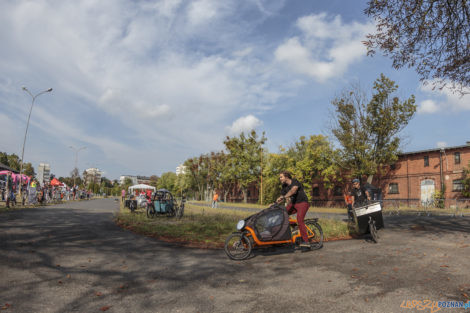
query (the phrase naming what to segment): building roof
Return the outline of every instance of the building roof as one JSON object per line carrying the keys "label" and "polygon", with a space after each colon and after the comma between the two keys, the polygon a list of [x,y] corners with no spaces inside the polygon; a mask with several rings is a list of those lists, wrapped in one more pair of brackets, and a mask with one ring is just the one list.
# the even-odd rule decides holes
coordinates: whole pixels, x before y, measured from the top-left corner
{"label": "building roof", "polygon": [[408,152],[400,153],[399,156],[406,155],[417,154],[433,152],[438,152],[444,150],[444,151],[449,150],[461,149],[466,148],[470,148],[470,142],[469,142],[465,145],[449,147],[437,148],[423,150]]}

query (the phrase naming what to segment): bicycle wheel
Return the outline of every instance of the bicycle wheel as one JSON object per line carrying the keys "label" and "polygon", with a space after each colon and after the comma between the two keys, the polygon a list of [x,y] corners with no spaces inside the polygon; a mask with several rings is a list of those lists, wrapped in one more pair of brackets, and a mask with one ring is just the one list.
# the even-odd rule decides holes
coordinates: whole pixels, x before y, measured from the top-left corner
{"label": "bicycle wheel", "polygon": [[136,206],[135,202],[131,202],[129,206],[129,208],[132,213],[136,210]]}
{"label": "bicycle wheel", "polygon": [[316,222],[312,220],[306,220],[305,223],[307,230],[307,234],[309,238],[309,242],[311,245],[311,249],[313,250],[320,249],[323,245],[323,232],[321,226]]}
{"label": "bicycle wheel", "polygon": [[379,238],[376,227],[375,222],[375,220],[371,219],[369,221],[369,231],[371,235],[372,239],[375,243],[377,243]]}
{"label": "bicycle wheel", "polygon": [[156,214],[156,212],[153,206],[147,206],[146,213],[148,218],[154,218]]}
{"label": "bicycle wheel", "polygon": [[243,260],[249,257],[251,253],[252,247],[251,241],[242,233],[237,232],[229,235],[226,240],[224,248],[225,252],[230,259],[235,260]]}

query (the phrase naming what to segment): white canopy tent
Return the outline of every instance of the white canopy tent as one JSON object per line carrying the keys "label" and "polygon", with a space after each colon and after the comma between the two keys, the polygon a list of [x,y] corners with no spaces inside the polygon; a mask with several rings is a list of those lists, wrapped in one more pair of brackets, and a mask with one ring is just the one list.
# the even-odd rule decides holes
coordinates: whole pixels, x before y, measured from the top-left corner
{"label": "white canopy tent", "polygon": [[128,189],[128,191],[132,193],[135,190],[143,190],[152,189],[155,193],[156,189],[155,187],[144,184],[138,184],[136,185],[130,186]]}

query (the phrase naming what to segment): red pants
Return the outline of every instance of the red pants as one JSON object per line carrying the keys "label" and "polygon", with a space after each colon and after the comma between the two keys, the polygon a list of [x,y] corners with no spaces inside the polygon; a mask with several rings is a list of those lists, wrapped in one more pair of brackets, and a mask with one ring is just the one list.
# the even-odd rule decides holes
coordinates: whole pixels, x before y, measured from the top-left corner
{"label": "red pants", "polygon": [[304,218],[309,208],[309,206],[308,202],[300,202],[302,203],[297,203],[293,205],[291,203],[287,205],[286,209],[287,209],[288,214],[291,215],[297,213],[297,221],[300,233],[302,238],[304,242],[309,242],[306,227],[304,222]]}

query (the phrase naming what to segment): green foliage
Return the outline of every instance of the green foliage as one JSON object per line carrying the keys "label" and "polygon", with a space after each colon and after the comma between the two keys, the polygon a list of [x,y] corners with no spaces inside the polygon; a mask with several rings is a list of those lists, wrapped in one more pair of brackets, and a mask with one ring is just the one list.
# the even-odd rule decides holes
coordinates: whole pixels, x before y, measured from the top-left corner
{"label": "green foliage", "polygon": [[167,173],[163,173],[158,181],[157,188],[160,189],[165,189],[169,190],[172,194],[176,195],[178,190],[177,188],[176,181],[177,177],[175,173],[173,172],[165,172]]}
{"label": "green foliage", "polygon": [[290,170],[292,171],[298,180],[302,181],[306,191],[311,190],[311,183],[313,179],[321,179],[324,183],[326,188],[332,188],[337,179],[339,178],[337,165],[338,153],[332,146],[326,137],[321,135],[312,135],[308,140],[303,136],[295,143],[294,147],[290,148],[287,153],[290,158]]}
{"label": "green foliage", "polygon": [[150,176],[150,181],[149,185],[154,186],[152,187],[157,187],[158,182],[159,178],[157,175],[154,175]]}
{"label": "green foliage", "polygon": [[[4,152],[0,152],[0,163],[1,163],[19,172],[20,170],[21,163],[20,159],[16,154],[12,154],[10,155]],[[35,173],[34,168],[31,163],[28,162],[23,164],[23,172],[25,175],[34,177]]]}
{"label": "green foliage", "polygon": [[109,188],[113,187],[113,182],[107,178],[106,177],[102,177],[101,180],[101,186],[104,187]]}
{"label": "green foliage", "polygon": [[467,167],[467,168],[464,169],[463,180],[463,186],[462,195],[467,198],[470,198],[470,160]]}
{"label": "green foliage", "polygon": [[281,150],[281,153],[277,154],[273,153],[267,155],[265,164],[263,167],[263,199],[265,203],[273,203],[279,197],[280,189],[279,174],[280,172],[289,168],[289,158],[285,150]]}
{"label": "green foliage", "polygon": [[36,174],[34,168],[31,163],[24,163],[23,166],[23,173],[28,176],[34,177]]}
{"label": "green foliage", "polygon": [[245,204],[247,201],[247,190],[250,184],[254,182],[259,182],[261,175],[261,161],[262,145],[267,141],[264,131],[260,139],[254,129],[246,136],[243,132],[237,137],[227,137],[224,144],[228,153],[227,160],[227,180],[237,182],[243,193]]}
{"label": "green foliage", "polygon": [[20,169],[20,161],[19,157],[15,154],[7,155],[8,163],[7,165],[13,169],[19,171]]}
{"label": "green foliage", "polygon": [[269,154],[266,166],[263,171],[265,185],[263,193],[267,203],[274,202],[279,195],[280,190],[279,173],[285,170],[292,172],[297,179],[303,183],[307,196],[310,196],[310,192],[312,188],[312,180],[319,179],[323,181],[326,188],[331,188],[336,181],[340,178],[337,163],[339,152],[334,149],[326,137],[321,135],[313,135],[308,138],[302,136],[289,148],[286,150],[282,148],[279,154]]}
{"label": "green foliage", "polygon": [[200,155],[202,156],[192,158],[185,161],[184,164],[186,167],[186,171],[184,181],[184,185],[193,190],[196,198],[200,200],[203,198],[204,192],[207,187],[208,174],[209,168],[209,160],[207,155]]}
{"label": "green foliage", "polygon": [[357,88],[347,92],[332,101],[335,111],[332,132],[342,147],[339,162],[340,167],[350,172],[352,176],[375,175],[385,165],[389,165],[396,162],[401,140],[398,135],[413,117],[416,111],[415,99],[413,95],[408,99],[404,101],[393,95],[397,90],[398,86],[382,74],[375,82],[371,99],[367,100],[363,92]]}
{"label": "green foliage", "polygon": [[1,163],[5,165],[9,166],[8,161],[8,154],[4,152],[0,152],[0,163]]}

